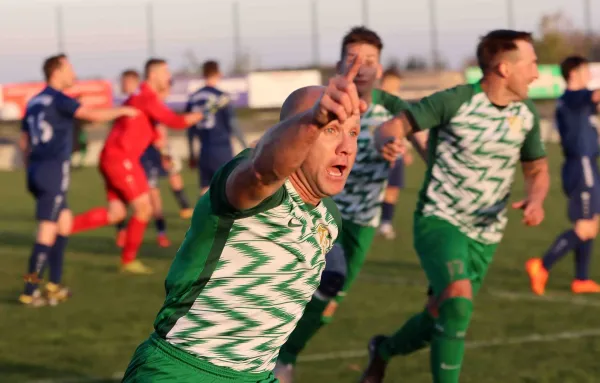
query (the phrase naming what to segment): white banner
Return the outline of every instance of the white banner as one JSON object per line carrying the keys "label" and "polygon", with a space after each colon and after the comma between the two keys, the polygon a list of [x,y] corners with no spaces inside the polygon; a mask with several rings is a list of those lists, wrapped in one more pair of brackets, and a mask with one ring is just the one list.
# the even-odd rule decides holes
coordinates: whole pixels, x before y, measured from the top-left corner
{"label": "white banner", "polygon": [[299,88],[312,85],[322,85],[320,72],[316,70],[307,70],[305,71],[285,71],[263,72],[253,72],[248,76],[249,104],[249,108],[277,108],[281,106],[290,93]]}

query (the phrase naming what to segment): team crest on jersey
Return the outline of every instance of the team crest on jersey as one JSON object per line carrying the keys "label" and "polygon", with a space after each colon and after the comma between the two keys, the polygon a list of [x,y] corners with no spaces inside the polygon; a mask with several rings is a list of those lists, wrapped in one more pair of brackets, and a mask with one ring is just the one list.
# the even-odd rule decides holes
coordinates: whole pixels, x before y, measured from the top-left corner
{"label": "team crest on jersey", "polygon": [[329,250],[331,248],[332,242],[331,234],[327,228],[324,224],[319,224],[316,229],[317,235],[317,239],[321,248],[323,255],[325,255]]}
{"label": "team crest on jersey", "polygon": [[517,133],[521,131],[523,127],[523,121],[521,117],[517,116],[511,116],[507,118],[508,122],[509,128],[512,133]]}

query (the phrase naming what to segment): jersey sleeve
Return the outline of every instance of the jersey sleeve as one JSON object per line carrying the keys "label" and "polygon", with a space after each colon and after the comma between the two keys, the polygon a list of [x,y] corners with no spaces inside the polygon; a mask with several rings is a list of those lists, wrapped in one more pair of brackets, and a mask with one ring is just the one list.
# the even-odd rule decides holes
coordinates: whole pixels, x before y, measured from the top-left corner
{"label": "jersey sleeve", "polygon": [[287,197],[287,193],[284,186],[280,188],[272,195],[264,200],[258,205],[250,209],[244,210],[237,209],[228,202],[226,191],[227,180],[235,168],[252,157],[253,149],[246,149],[229,162],[221,167],[216,173],[210,185],[209,191],[212,209],[215,214],[219,216],[233,219],[237,219],[249,217],[279,206]]}
{"label": "jersey sleeve", "polygon": [[145,101],[144,110],[151,118],[153,120],[174,129],[184,129],[188,127],[188,125],[184,117],[174,112],[164,103],[156,97],[148,97]]}
{"label": "jersey sleeve", "polygon": [[64,94],[60,94],[56,99],[55,103],[56,109],[62,114],[68,117],[73,118],[76,112],[81,105],[78,101]]}
{"label": "jersey sleeve", "polygon": [[405,101],[398,97],[389,93],[382,91],[381,97],[384,107],[393,114],[396,115],[403,111],[409,109],[409,104]]}
{"label": "jersey sleeve", "polygon": [[531,112],[533,113],[533,127],[527,134],[520,152],[520,159],[524,162],[537,160],[546,156],[545,146],[541,138],[540,119],[536,109],[532,102],[528,100],[526,104]]}
{"label": "jersey sleeve", "polygon": [[437,92],[420,100],[419,102],[412,104],[408,110],[408,114],[415,128],[419,130],[425,130],[445,125],[451,120],[463,103],[471,98],[474,94],[473,85],[461,85],[456,87]]}

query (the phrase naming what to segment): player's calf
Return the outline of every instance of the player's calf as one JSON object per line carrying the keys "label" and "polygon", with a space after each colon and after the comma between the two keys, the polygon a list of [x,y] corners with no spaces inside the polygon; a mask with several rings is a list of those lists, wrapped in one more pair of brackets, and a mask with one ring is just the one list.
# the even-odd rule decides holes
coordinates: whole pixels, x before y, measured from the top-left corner
{"label": "player's calf", "polygon": [[440,296],[437,309],[439,314],[435,324],[431,348],[431,367],[435,382],[458,383],[464,355],[465,343],[465,338],[470,322],[473,310],[472,295],[472,287],[469,280],[460,280],[450,284]]}
{"label": "player's calf", "polygon": [[152,215],[152,209],[150,197],[148,193],[144,193],[132,201],[133,211],[133,216],[129,221],[127,228],[127,235],[124,247],[121,256],[121,270],[125,272],[129,272],[137,274],[148,274],[152,272],[151,270],[136,259],[138,251],[141,245],[147,224]]}

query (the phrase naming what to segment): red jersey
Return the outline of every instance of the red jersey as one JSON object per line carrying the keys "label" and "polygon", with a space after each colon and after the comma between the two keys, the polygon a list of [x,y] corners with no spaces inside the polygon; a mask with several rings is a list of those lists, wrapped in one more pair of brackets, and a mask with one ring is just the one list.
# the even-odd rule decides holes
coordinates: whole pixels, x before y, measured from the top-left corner
{"label": "red jersey", "polygon": [[109,154],[111,157],[124,155],[129,158],[140,158],[146,149],[158,138],[158,134],[155,125],[159,123],[175,129],[186,129],[188,126],[184,117],[177,114],[168,108],[157,95],[146,83],[142,83],[138,91],[132,95],[125,101],[124,105],[137,108],[140,112],[136,117],[122,117],[116,120],[106,140],[103,151],[104,154]]}

